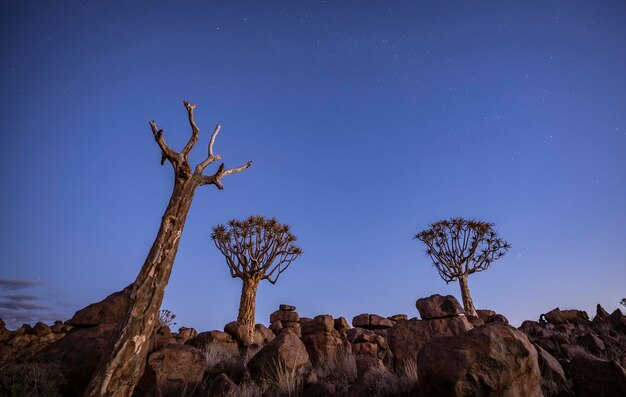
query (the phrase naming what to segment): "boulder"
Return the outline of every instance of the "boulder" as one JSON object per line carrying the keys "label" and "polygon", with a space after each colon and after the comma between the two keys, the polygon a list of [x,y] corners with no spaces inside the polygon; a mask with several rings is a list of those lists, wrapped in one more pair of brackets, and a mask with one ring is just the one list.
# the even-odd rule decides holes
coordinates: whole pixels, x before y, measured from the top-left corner
{"label": "boulder", "polygon": [[99,302],[91,304],[84,308],[77,311],[71,319],[65,323],[77,327],[89,327],[104,324],[116,324],[121,320],[129,305],[130,301],[130,295],[132,291],[132,284],[122,290],[114,293],[108,296],[103,300]]}
{"label": "boulder", "polygon": [[320,381],[315,381],[313,382],[307,383],[304,387],[302,392],[301,397],[327,397],[332,395],[337,391],[334,385],[326,382]]}
{"label": "boulder", "polygon": [[280,304],[279,306],[279,310],[289,312],[295,311],[296,310],[296,306],[285,304]]}
{"label": "boulder", "polygon": [[388,319],[378,315],[374,314],[366,314],[361,314],[353,318],[352,323],[353,326],[372,330],[377,329],[383,329],[392,328],[394,325],[392,321]]}
{"label": "boulder", "polygon": [[244,346],[249,346],[252,342],[249,337],[248,330],[245,324],[242,324],[237,321],[232,321],[224,326],[224,332],[230,335],[239,345]]}
{"label": "boulder", "polygon": [[357,378],[351,385],[346,394],[348,396],[371,396],[383,395],[393,390],[393,385],[397,383],[395,376],[388,370],[380,359],[364,355],[360,355],[356,357],[357,374]]}
{"label": "boulder", "polygon": [[272,331],[262,324],[255,324],[254,338],[253,342],[259,346],[263,346],[272,341],[276,336],[273,331]]}
{"label": "boulder", "polygon": [[555,325],[569,323],[589,322],[589,318],[586,312],[578,310],[560,310],[558,307],[548,312],[543,314],[542,314],[540,318],[544,318],[548,323]]}
{"label": "boulder", "polygon": [[151,386],[145,379],[142,383],[142,389],[154,390],[156,395],[169,396],[178,396],[189,395],[192,391],[201,389],[203,376],[207,367],[206,361],[204,355],[198,350],[188,345],[175,345],[171,344],[150,354],[148,358],[148,364],[146,370],[147,377],[155,383]]}
{"label": "boulder", "polygon": [[567,365],[573,384],[573,388],[574,392],[577,397],[623,397],[626,393],[626,373],[622,367],[614,362],[597,358],[587,354],[581,354],[574,357]]}
{"label": "boulder", "polygon": [[541,385],[545,396],[552,396],[565,395],[569,389],[569,383],[568,383],[563,369],[558,360],[540,346],[535,344],[535,348],[538,354],[538,361],[541,377]]}
{"label": "boulder", "polygon": [[177,336],[177,338],[183,341],[183,343],[197,336],[197,332],[194,328],[184,327],[180,327]]}
{"label": "boulder", "polygon": [[253,379],[270,379],[276,375],[277,367],[289,371],[295,371],[302,367],[309,361],[309,357],[306,347],[297,335],[289,330],[284,330],[271,342],[256,353],[248,362],[247,367]]}
{"label": "boulder", "polygon": [[347,333],[350,328],[350,326],[346,319],[343,317],[339,317],[334,320],[334,329],[343,334]]}
{"label": "boulder", "polygon": [[207,364],[209,369],[221,362],[234,362],[240,355],[239,347],[236,341],[227,333],[219,331],[207,331],[199,334],[195,337],[185,342],[185,344],[193,347],[204,353]]}
{"label": "boulder", "polygon": [[224,373],[219,373],[212,381],[208,393],[208,397],[229,397],[238,396],[240,392],[239,386],[235,383]]}
{"label": "boulder", "polygon": [[495,311],[486,309],[477,309],[476,312],[478,316],[482,321],[483,319],[483,323],[487,323],[489,318],[497,314]]}
{"label": "boulder", "polygon": [[443,296],[438,294],[434,294],[426,298],[421,298],[416,301],[416,307],[419,312],[422,319],[436,319],[456,316],[465,313],[457,300],[454,296],[450,295]]}
{"label": "boulder", "polygon": [[497,322],[479,327],[457,336],[434,339],[424,345],[417,357],[419,391],[426,396],[455,396],[542,397],[537,352],[526,336],[526,335],[512,327]]}
{"label": "boulder", "polygon": [[394,327],[388,330],[387,335],[387,342],[394,357],[396,369],[402,368],[407,362],[413,362],[422,346],[429,341],[435,338],[450,336],[460,335],[473,328],[465,316],[447,318],[430,320],[419,320],[413,319],[400,322]]}
{"label": "boulder", "polygon": [[314,366],[320,366],[328,363],[335,362],[346,355],[352,352],[352,347],[344,335],[333,329],[329,331],[320,331],[304,335],[301,339],[305,346],[311,361]]}
{"label": "boulder", "polygon": [[484,323],[492,323],[496,322],[508,325],[509,323],[508,319],[503,315],[501,314],[496,314],[492,316]]}
{"label": "boulder", "polygon": [[63,396],[81,396],[92,376],[95,369],[104,353],[116,327],[116,324],[103,324],[88,328],[75,328],[63,335],[60,339],[43,349],[43,354],[54,358],[59,361],[62,370],[65,375],[67,381],[64,385],[61,391]]}
{"label": "boulder", "polygon": [[41,322],[37,322],[33,328],[31,329],[30,333],[38,337],[42,337],[52,333],[52,332],[49,326]]}

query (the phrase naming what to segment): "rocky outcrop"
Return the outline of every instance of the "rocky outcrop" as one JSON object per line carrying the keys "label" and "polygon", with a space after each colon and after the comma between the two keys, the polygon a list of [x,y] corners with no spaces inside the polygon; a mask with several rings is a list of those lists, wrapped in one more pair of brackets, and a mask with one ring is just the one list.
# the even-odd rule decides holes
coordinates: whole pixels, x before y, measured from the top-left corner
{"label": "rocky outcrop", "polygon": [[598,396],[607,397],[623,397],[626,393],[626,373],[624,369],[614,361],[605,360],[586,354],[579,354],[566,364],[573,383],[573,391],[577,397],[594,397]]}
{"label": "rocky outcrop", "polygon": [[308,353],[312,364],[316,366],[329,362],[335,362],[340,358],[352,352],[351,346],[345,335],[335,329],[335,321],[331,315],[318,315],[313,320],[302,321],[302,341],[306,347]]}
{"label": "rocky outcrop", "polygon": [[497,322],[478,327],[462,335],[435,339],[425,344],[418,354],[417,362],[418,368],[418,387],[423,396],[460,396],[542,397],[537,352],[526,336],[526,335],[512,327]]}
{"label": "rocky outcrop", "polygon": [[357,327],[366,329],[371,330],[393,328],[394,324],[391,320],[375,314],[369,314],[365,313],[354,317],[352,323],[353,327]]}
{"label": "rocky outcrop", "polygon": [[463,309],[455,297],[448,295],[444,296],[437,294],[425,298],[421,298],[416,301],[416,307],[420,314],[421,318],[425,320],[430,319],[434,319],[454,317],[464,313]]}
{"label": "rocky outcrop", "polygon": [[270,315],[270,328],[275,334],[279,334],[283,329],[289,329],[297,335],[301,337],[300,315],[295,311],[297,307],[285,304],[281,304],[278,310],[274,312]]}
{"label": "rocky outcrop", "polygon": [[102,324],[117,324],[125,313],[128,307],[130,300],[130,296],[132,289],[132,284],[122,290],[114,293],[108,296],[103,300],[99,302],[91,304],[84,308],[76,312],[72,318],[65,323],[77,327],[90,327]]}
{"label": "rocky outcrop", "polygon": [[465,316],[458,316],[454,317],[426,320],[418,320],[414,319],[400,322],[394,327],[387,331],[387,340],[390,349],[393,355],[395,368],[398,369],[410,362],[415,361],[418,351],[428,342],[433,339],[442,337],[459,335],[465,333],[473,328]]}
{"label": "rocky outcrop", "polygon": [[102,324],[93,327],[85,328],[75,328],[63,336],[62,338],[43,349],[43,354],[54,358],[59,361],[62,370],[68,380],[63,389],[63,395],[68,397],[75,396],[81,396],[101,358],[104,354],[111,337],[115,329],[116,324]]}
{"label": "rocky outcrop", "polygon": [[202,389],[202,381],[207,365],[204,355],[198,350],[188,345],[171,344],[150,354],[143,376],[134,395],[138,397],[161,396],[193,396],[198,395]]}
{"label": "rocky outcrop", "polygon": [[304,366],[309,361],[309,357],[306,347],[297,335],[290,330],[285,330],[278,335],[275,339],[256,353],[248,362],[247,367],[253,379],[270,379],[276,376],[276,370],[295,371]]}

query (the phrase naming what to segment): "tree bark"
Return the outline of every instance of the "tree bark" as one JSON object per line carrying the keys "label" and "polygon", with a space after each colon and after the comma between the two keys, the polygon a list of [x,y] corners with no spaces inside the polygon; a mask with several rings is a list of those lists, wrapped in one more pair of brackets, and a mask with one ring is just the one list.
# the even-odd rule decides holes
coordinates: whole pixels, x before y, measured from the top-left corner
{"label": "tree bark", "polygon": [[465,313],[467,315],[476,317],[477,315],[470,293],[468,285],[468,275],[463,275],[459,277],[459,282],[461,290],[462,297]]}
{"label": "tree bark", "polygon": [[256,293],[261,280],[254,278],[244,278],[243,283],[238,316],[237,320],[240,324],[244,324],[246,327],[248,335],[248,339],[251,343],[254,339],[255,315]]}
{"label": "tree bark", "polygon": [[149,338],[156,324],[166,285],[169,279],[181,236],[197,184],[194,178],[183,179],[177,176],[172,195],[164,215],[156,238],[140,272],[135,281],[131,295],[130,309],[118,325],[116,331],[117,339],[112,340],[111,352],[102,359],[84,395],[90,397],[125,397],[131,395],[144,370],[149,344]]}

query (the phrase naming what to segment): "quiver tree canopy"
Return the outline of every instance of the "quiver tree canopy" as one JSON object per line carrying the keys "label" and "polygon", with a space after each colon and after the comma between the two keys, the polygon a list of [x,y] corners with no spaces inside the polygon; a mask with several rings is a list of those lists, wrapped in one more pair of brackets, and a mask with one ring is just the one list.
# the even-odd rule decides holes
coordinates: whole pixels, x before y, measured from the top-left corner
{"label": "quiver tree canopy", "polygon": [[225,225],[218,225],[213,227],[211,237],[217,247],[225,257],[232,277],[243,279],[242,290],[237,321],[245,327],[247,335],[247,343],[252,343],[254,336],[256,296],[259,283],[263,280],[267,280],[274,285],[280,276],[303,251],[295,245],[296,237],[292,232],[289,225],[280,223],[274,218],[269,219],[258,215],[249,217],[242,221],[232,219]]}
{"label": "quiver tree canopy", "polygon": [[225,225],[221,224],[213,227],[211,237],[216,246],[225,257],[232,277],[241,279],[250,278],[266,279],[274,285],[279,277],[302,252],[301,248],[295,245],[297,237],[292,233],[289,225],[280,223],[274,218],[267,218],[257,215],[249,217],[243,221],[232,219]]}
{"label": "quiver tree canopy", "polygon": [[431,259],[443,280],[447,282],[454,281],[463,275],[467,275],[485,270],[489,267],[492,262],[505,255],[511,246],[507,241],[503,240],[493,228],[494,224],[475,220],[466,220],[462,218],[452,218],[432,223],[430,228],[416,234],[415,238],[425,243],[427,247],[426,253]]}
{"label": "quiver tree canopy", "polygon": [[432,223],[429,228],[417,234],[415,238],[425,243],[427,247],[426,253],[431,259],[443,280],[447,282],[458,280],[460,286],[465,313],[471,316],[477,316],[468,285],[468,276],[473,273],[486,270],[492,262],[500,258],[510,249],[511,245],[500,237],[493,229],[494,224],[475,220],[468,220],[461,218],[452,218]]}

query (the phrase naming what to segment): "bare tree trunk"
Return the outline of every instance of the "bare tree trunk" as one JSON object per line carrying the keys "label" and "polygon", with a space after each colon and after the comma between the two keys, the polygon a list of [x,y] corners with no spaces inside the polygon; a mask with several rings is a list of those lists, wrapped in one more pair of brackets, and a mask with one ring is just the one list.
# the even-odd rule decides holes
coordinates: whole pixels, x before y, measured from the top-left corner
{"label": "bare tree trunk", "polygon": [[159,318],[159,312],[166,286],[169,280],[181,236],[196,188],[200,186],[212,184],[221,190],[223,186],[221,182],[223,177],[243,171],[250,166],[251,162],[233,169],[225,169],[223,162],[213,175],[203,175],[203,171],[214,161],[221,160],[221,156],[213,154],[213,145],[221,126],[216,126],[209,143],[207,158],[196,166],[193,172],[188,162],[188,155],[198,139],[199,132],[194,119],[194,105],[184,101],[193,135],[180,153],[173,150],[165,142],[163,134],[154,121],[150,122],[153,135],[162,152],[161,165],[167,160],[172,164],[175,175],[175,182],[171,197],[162,219],[158,233],[151,249],[133,285],[129,306],[123,318],[117,326],[115,333],[92,378],[83,395],[87,397],[127,397],[131,396],[144,370],[149,346],[149,339]]}
{"label": "bare tree trunk", "polygon": [[246,325],[248,335],[248,339],[251,343],[254,339],[255,313],[256,295],[260,280],[253,278],[244,278],[243,283],[237,322]]}
{"label": "bare tree trunk", "polygon": [[476,317],[477,315],[470,293],[468,285],[468,275],[463,275],[459,277],[459,282],[461,290],[462,297],[465,313],[467,315]]}
{"label": "bare tree trunk", "polygon": [[143,372],[149,345],[149,338],[156,324],[166,285],[169,279],[180,239],[197,184],[191,179],[183,181],[176,177],[174,190],[164,215],[156,238],[141,270],[134,283],[131,298],[130,309],[117,327],[117,337],[108,356],[101,362],[84,395],[89,396],[130,396]]}

